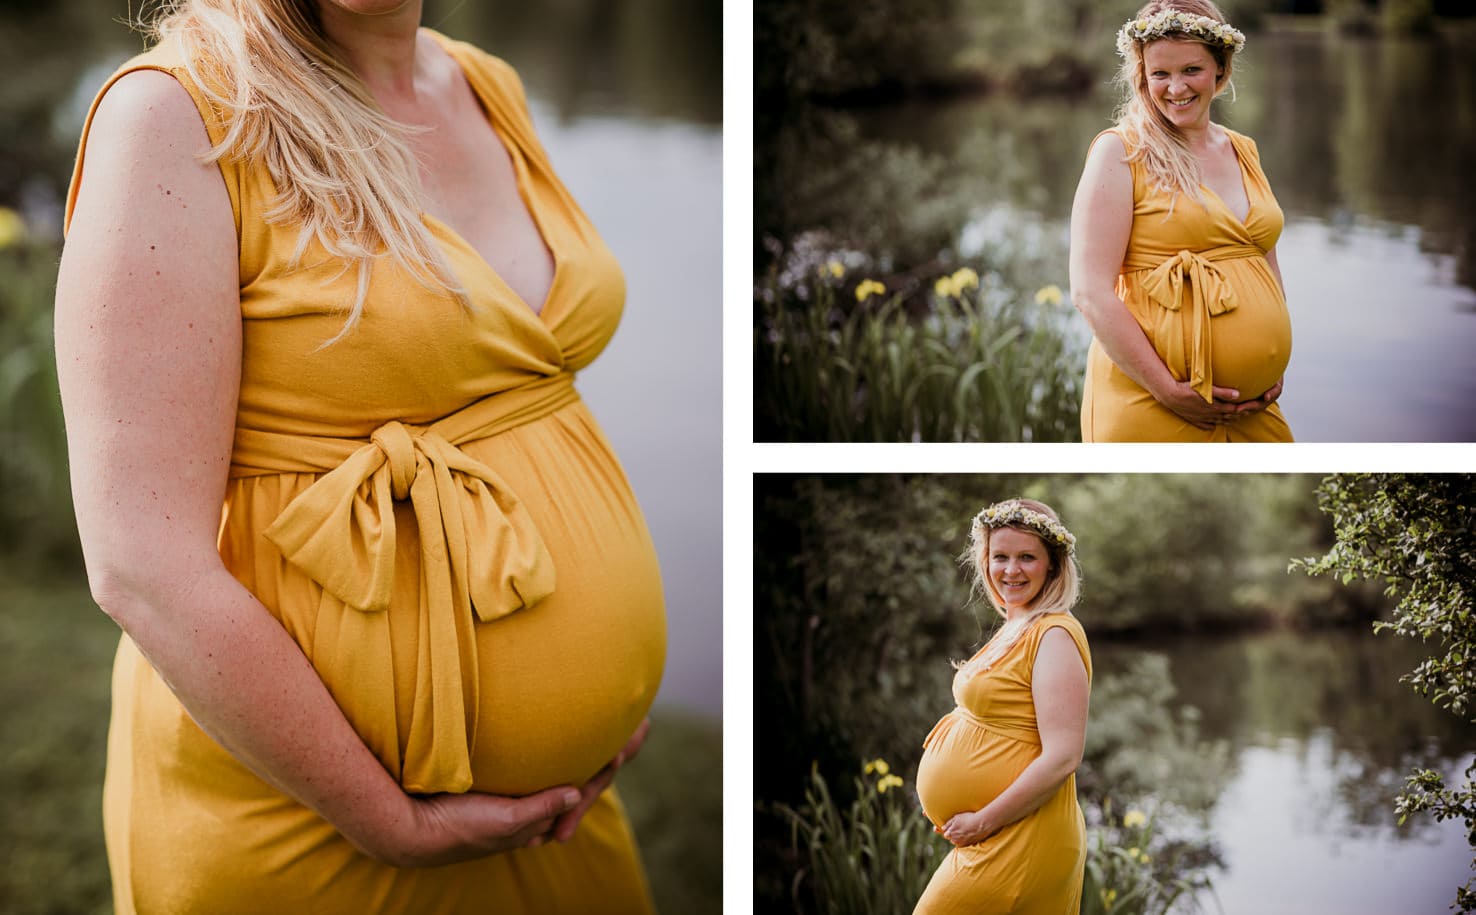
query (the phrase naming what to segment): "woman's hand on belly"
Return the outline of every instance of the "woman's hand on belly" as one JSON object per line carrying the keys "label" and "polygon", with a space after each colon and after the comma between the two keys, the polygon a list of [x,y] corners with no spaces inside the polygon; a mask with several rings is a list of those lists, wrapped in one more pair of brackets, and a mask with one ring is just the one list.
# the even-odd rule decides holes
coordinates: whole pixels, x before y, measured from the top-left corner
{"label": "woman's hand on belly", "polygon": [[957,814],[949,819],[942,828],[937,830],[956,847],[963,847],[978,844],[998,830],[986,822],[984,811],[973,811]]}
{"label": "woman's hand on belly", "polygon": [[[576,806],[559,817],[546,837],[563,843],[573,836],[581,819],[599,797],[612,783],[618,770],[637,755],[650,729],[650,722],[648,718],[643,720],[623,749],[580,790],[580,800]],[[541,843],[543,836],[530,843],[535,845]]]}
{"label": "woman's hand on belly", "polygon": [[1150,391],[1157,400],[1187,423],[1206,431],[1238,418],[1244,411],[1238,402],[1239,392],[1233,388],[1213,387],[1214,400],[1208,403],[1186,382],[1177,382],[1162,390]]}
{"label": "woman's hand on belly", "polygon": [[1241,416],[1261,412],[1276,402],[1283,390],[1284,379],[1280,379],[1269,389],[1260,396],[1249,400],[1234,403],[1236,415]]}
{"label": "woman's hand on belly", "polygon": [[437,866],[470,860],[541,843],[558,818],[579,806],[581,793],[571,786],[560,786],[523,797],[506,797],[478,793],[429,795],[411,798],[410,816],[401,819],[384,834],[354,843],[376,860],[400,868]]}

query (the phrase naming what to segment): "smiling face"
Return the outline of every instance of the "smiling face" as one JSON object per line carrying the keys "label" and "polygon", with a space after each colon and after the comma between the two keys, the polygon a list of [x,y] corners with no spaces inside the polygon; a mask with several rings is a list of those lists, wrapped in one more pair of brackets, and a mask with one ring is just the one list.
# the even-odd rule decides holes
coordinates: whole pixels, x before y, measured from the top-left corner
{"label": "smiling face", "polygon": [[986,558],[989,581],[1004,605],[1007,614],[1026,610],[1041,592],[1049,576],[1051,563],[1048,549],[1040,536],[1030,532],[1005,527],[992,530],[988,541]]}
{"label": "smiling face", "polygon": [[1150,42],[1143,48],[1143,62],[1148,94],[1154,106],[1171,123],[1183,130],[1205,129],[1209,124],[1210,105],[1223,72],[1206,46],[1199,42],[1165,38]]}

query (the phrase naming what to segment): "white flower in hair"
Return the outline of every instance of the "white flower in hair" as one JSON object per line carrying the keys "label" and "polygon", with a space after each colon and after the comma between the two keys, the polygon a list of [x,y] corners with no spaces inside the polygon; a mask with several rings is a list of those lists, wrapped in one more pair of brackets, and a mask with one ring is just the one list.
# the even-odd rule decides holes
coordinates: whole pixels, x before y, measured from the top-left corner
{"label": "white flower in hair", "polygon": [[1074,553],[1076,539],[1064,525],[1050,516],[1027,507],[1018,500],[1012,499],[986,507],[974,519],[974,528],[994,528],[1017,525],[1028,528],[1047,542],[1064,547],[1068,555]]}
{"label": "white flower in hair", "polygon": [[1242,51],[1245,44],[1245,37],[1243,33],[1227,24],[1207,17],[1190,14],[1171,9],[1166,9],[1147,17],[1127,21],[1117,35],[1116,45],[1119,55],[1129,57],[1136,42],[1150,41],[1172,33],[1185,34],[1205,42],[1225,47],[1235,53]]}

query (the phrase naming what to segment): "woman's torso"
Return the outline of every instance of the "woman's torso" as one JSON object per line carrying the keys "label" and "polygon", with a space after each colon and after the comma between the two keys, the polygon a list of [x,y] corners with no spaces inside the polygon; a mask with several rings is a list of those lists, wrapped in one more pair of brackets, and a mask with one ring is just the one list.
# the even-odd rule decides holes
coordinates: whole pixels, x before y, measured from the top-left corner
{"label": "woman's torso", "polygon": [[[1260,396],[1283,376],[1291,353],[1291,323],[1284,296],[1265,256],[1275,245],[1283,226],[1283,216],[1260,165],[1254,141],[1227,129],[1226,136],[1237,162],[1247,207],[1243,220],[1226,200],[1210,188],[1202,186],[1203,202],[1168,193],[1155,185],[1136,161],[1131,164],[1134,186],[1134,218],[1117,291],[1162,356],[1180,350],[1182,343],[1167,338],[1183,328],[1165,320],[1164,306],[1155,300],[1146,286],[1151,272],[1184,250],[1206,259],[1222,276],[1233,297],[1233,307],[1211,317],[1212,341],[1209,353],[1213,384],[1238,390],[1243,400]],[[1169,369],[1181,380],[1188,380],[1188,368],[1169,357]]]}
{"label": "woman's torso", "polygon": [[[1075,618],[1066,613],[1050,614],[1037,621],[1012,648],[987,671],[960,670],[954,678],[953,693],[957,707],[943,718],[928,736],[917,776],[918,797],[928,818],[940,827],[958,813],[980,810],[1010,785],[1041,752],[1032,688],[1033,666],[1043,632],[1052,627],[1064,628],[1076,642],[1090,678],[1091,663],[1085,635]],[[1041,809],[1054,816],[1053,806],[1062,806],[1062,813],[1074,814],[1077,809],[1073,775],[1058,793],[1060,805],[1049,804]]]}
{"label": "woman's torso", "polygon": [[[477,790],[515,794],[588,779],[620,749],[654,700],[665,657],[664,604],[654,549],[619,462],[572,387],[573,374],[593,360],[613,335],[624,301],[623,279],[612,255],[552,170],[531,126],[518,77],[504,63],[464,45],[431,35],[462,69],[493,136],[501,140],[527,214],[552,260],[546,300],[537,312],[467,240],[429,214],[423,220],[470,297],[470,308],[429,290],[385,258],[374,265],[362,321],[340,341],[324,347],[342,328],[358,277],[313,243],[295,264],[296,229],[264,220],[276,190],[264,167],[228,162],[221,166],[238,226],[243,350],[235,452],[219,542],[227,565],[291,631],[359,732],[406,787],[416,791]],[[415,446],[404,461],[371,454],[386,467],[343,491],[352,504],[350,524],[334,530],[346,561],[364,551],[363,539],[391,519],[395,525],[392,596],[387,611],[350,607],[282,551],[268,532],[279,517],[343,458],[391,426]],[[425,504],[401,497],[375,499],[376,481],[418,466],[417,486],[437,477],[439,518],[424,516]],[[165,44],[131,64],[170,71],[191,90],[215,142],[224,133],[185,71],[179,49]],[[164,692],[146,693],[159,700],[138,709],[139,739],[189,726]],[[540,548],[540,591],[521,601],[522,582],[496,565],[507,555]],[[426,456],[446,443],[495,482],[488,483]],[[218,777],[182,764],[174,774],[209,781]],[[201,745],[196,748],[214,765],[232,764]],[[421,446],[438,420],[435,448]]]}

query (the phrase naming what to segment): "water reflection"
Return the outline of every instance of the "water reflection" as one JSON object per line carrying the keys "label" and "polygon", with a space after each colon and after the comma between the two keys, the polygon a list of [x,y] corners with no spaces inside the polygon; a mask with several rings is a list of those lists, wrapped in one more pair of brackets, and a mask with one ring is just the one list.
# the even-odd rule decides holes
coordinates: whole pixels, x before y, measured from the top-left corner
{"label": "water reflection", "polygon": [[1461,824],[1419,817],[1400,828],[1394,821],[1393,800],[1410,768],[1430,767],[1458,777],[1476,751],[1476,727],[1430,705],[1397,680],[1421,658],[1419,644],[1390,635],[1332,631],[1183,639],[1149,648],[1104,644],[1094,647],[1101,673],[1123,671],[1145,652],[1168,658],[1180,701],[1199,710],[1199,725],[1205,738],[1228,742],[1231,778],[1208,809],[1209,831],[1226,865],[1214,884],[1226,912],[1340,912],[1443,911],[1464,879],[1471,855]]}
{"label": "water reflection", "polygon": [[[1254,137],[1288,223],[1278,248],[1294,323],[1294,350],[1282,404],[1296,434],[1303,441],[1476,441],[1476,377],[1468,354],[1476,350],[1476,147],[1476,53],[1454,41],[1275,34],[1252,36],[1250,52],[1236,70],[1237,100],[1219,103],[1217,118]],[[1072,197],[1087,146],[1107,122],[1115,100],[1105,89],[1085,99],[988,99],[855,110],[807,110],[760,116],[756,124],[756,231],[784,240],[820,228],[835,244],[868,250],[882,269],[906,270],[962,256],[1009,262],[1022,289],[1062,280],[1066,273],[1066,231]],[[1113,64],[1104,56],[1095,69],[1106,79]],[[1032,227],[1033,242],[1021,244],[1020,226]]]}

